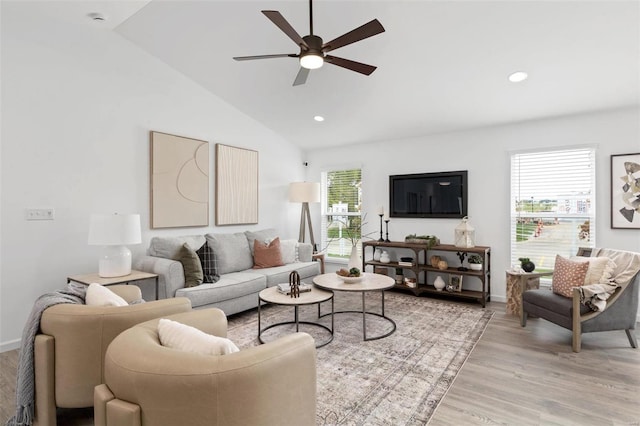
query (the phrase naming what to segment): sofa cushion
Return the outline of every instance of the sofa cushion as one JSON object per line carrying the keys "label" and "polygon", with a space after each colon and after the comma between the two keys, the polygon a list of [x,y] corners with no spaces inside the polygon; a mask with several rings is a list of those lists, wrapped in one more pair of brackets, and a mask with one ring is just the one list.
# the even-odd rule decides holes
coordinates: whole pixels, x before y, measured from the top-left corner
{"label": "sofa cushion", "polygon": [[268,287],[274,286],[280,283],[289,283],[289,274],[294,270],[298,272],[302,280],[306,280],[307,282],[311,282],[310,278],[314,277],[320,273],[320,266],[319,262],[297,262],[299,263],[286,264],[282,266],[257,270],[260,274],[265,274],[266,278],[266,282]]}
{"label": "sofa cushion", "polygon": [[200,262],[200,258],[194,250],[190,248],[188,244],[184,243],[179,252],[177,260],[182,264],[185,277],[185,287],[192,287],[197,286],[203,283],[203,270]]}
{"label": "sofa cushion", "polygon": [[234,272],[242,271],[253,267],[253,258],[246,237],[244,233],[237,233],[229,234],[217,233],[215,234],[211,233],[206,235],[206,239],[209,245],[214,252],[217,259],[218,273],[222,275]]}
{"label": "sofa cushion", "polygon": [[161,345],[182,351],[206,355],[222,355],[239,352],[239,348],[230,340],[226,338],[208,334],[194,327],[164,318],[159,320],[157,328],[158,335]]}
{"label": "sofa cushion", "polygon": [[91,283],[86,290],[85,299],[85,304],[89,306],[126,306],[128,305],[127,301],[107,288],[97,283]]}
{"label": "sofa cushion", "polygon": [[254,252],[254,241],[257,240],[261,242],[265,242],[268,240],[270,241],[278,236],[276,230],[271,228],[257,231],[245,231],[245,235],[251,251],[252,256]]}
{"label": "sofa cushion", "polygon": [[556,257],[552,279],[552,288],[553,292],[562,296],[570,298],[572,297],[572,292],[574,287],[578,287],[584,285],[586,274],[590,263],[581,261],[579,262],[570,260],[558,255]]}
{"label": "sofa cushion", "polygon": [[153,237],[150,242],[149,253],[150,256],[160,257],[170,259],[177,259],[180,250],[185,242],[194,250],[198,249],[205,243],[205,237],[201,235],[193,235],[191,236],[167,237]]}
{"label": "sofa cushion", "polygon": [[178,289],[176,292],[176,297],[185,297],[189,298],[194,308],[244,296],[254,294],[256,295],[256,307],[257,305],[257,293],[266,288],[267,279],[265,275],[251,272],[236,272],[221,276],[219,281],[214,284],[205,284],[195,287]]}
{"label": "sofa cushion", "polygon": [[207,242],[205,242],[201,248],[196,251],[200,261],[203,272],[203,282],[208,283],[214,283],[218,281],[220,277],[218,271],[217,263],[217,259],[215,254]]}
{"label": "sofa cushion", "polygon": [[272,267],[281,266],[284,264],[282,259],[280,247],[280,241],[278,236],[269,243],[265,243],[258,240],[254,240],[254,269],[268,268]]}

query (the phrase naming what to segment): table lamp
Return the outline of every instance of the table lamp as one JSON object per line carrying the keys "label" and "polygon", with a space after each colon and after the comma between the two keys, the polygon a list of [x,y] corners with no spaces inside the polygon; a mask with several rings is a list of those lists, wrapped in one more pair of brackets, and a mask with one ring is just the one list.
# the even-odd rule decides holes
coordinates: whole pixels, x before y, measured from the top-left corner
{"label": "table lamp", "polygon": [[99,245],[104,247],[99,262],[98,275],[101,277],[117,277],[131,274],[131,251],[125,245],[137,244],[141,244],[141,235],[140,218],[139,214],[116,214],[111,215],[99,214],[91,214],[88,241],[88,245]]}
{"label": "table lamp", "polygon": [[316,248],[310,215],[309,206],[309,202],[320,202],[320,184],[311,182],[292,182],[289,187],[289,202],[301,202],[302,204],[299,238],[299,242],[304,242],[305,240],[306,227],[305,222],[308,224],[311,244],[312,244],[314,253],[316,252]]}

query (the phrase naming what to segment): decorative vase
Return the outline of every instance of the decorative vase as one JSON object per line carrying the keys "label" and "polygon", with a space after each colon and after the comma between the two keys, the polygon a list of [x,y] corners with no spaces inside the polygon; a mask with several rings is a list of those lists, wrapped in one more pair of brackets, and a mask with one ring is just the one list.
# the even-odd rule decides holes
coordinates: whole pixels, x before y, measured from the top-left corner
{"label": "decorative vase", "polygon": [[441,259],[441,257],[436,255],[434,255],[430,257],[430,263],[432,267],[437,268],[439,263]]}
{"label": "decorative vase", "polygon": [[469,264],[469,269],[473,270],[478,271],[482,270],[483,267],[482,264]]}
{"label": "decorative vase", "polygon": [[348,263],[348,269],[355,268],[361,269],[362,267],[362,262],[359,255],[358,254],[358,248],[355,244],[352,248],[350,256]]}
{"label": "decorative vase", "polygon": [[434,282],[434,287],[435,287],[437,291],[442,291],[445,287],[445,282],[442,278],[441,276],[437,276]]}
{"label": "decorative vase", "polygon": [[375,261],[380,261],[381,253],[382,255],[382,250],[380,248],[376,248],[374,252],[373,259]]}
{"label": "decorative vase", "polygon": [[387,251],[383,251],[380,257],[380,262],[383,263],[389,263],[390,261],[390,257]]}
{"label": "decorative vase", "polygon": [[529,261],[525,262],[522,262],[521,266],[524,271],[527,272],[533,272],[535,268],[535,264],[533,262]]}
{"label": "decorative vase", "polygon": [[442,270],[446,270],[448,267],[448,263],[444,260],[440,260],[437,265],[438,269]]}

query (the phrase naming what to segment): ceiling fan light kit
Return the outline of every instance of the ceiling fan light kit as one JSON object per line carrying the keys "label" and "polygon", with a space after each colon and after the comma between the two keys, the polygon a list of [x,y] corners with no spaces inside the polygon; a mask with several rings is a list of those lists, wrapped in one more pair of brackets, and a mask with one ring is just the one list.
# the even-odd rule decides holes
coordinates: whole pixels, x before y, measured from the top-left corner
{"label": "ceiling fan light kit", "polygon": [[330,55],[326,53],[339,48],[376,35],[386,31],[377,18],[324,44],[322,38],[313,34],[313,15],[312,0],[309,0],[310,34],[302,38],[278,11],[265,10],[261,12],[300,47],[299,54],[279,54],[233,57],[236,61],[289,57],[299,58],[300,68],[293,85],[297,86],[305,83],[310,70],[320,68],[325,62],[369,76],[377,67]]}

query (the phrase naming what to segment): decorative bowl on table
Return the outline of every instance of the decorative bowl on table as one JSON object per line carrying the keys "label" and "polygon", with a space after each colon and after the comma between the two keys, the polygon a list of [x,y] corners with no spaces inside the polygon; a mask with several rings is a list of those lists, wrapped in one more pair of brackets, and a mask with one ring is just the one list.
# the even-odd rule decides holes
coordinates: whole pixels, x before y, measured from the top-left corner
{"label": "decorative bowl on table", "polygon": [[352,283],[359,282],[362,278],[362,274],[358,268],[352,268],[348,270],[344,268],[342,268],[336,272],[336,275],[346,283]]}
{"label": "decorative bowl on table", "polygon": [[362,276],[355,277],[346,276],[342,276],[338,275],[338,276],[343,282],[348,284],[360,282],[362,280]]}

